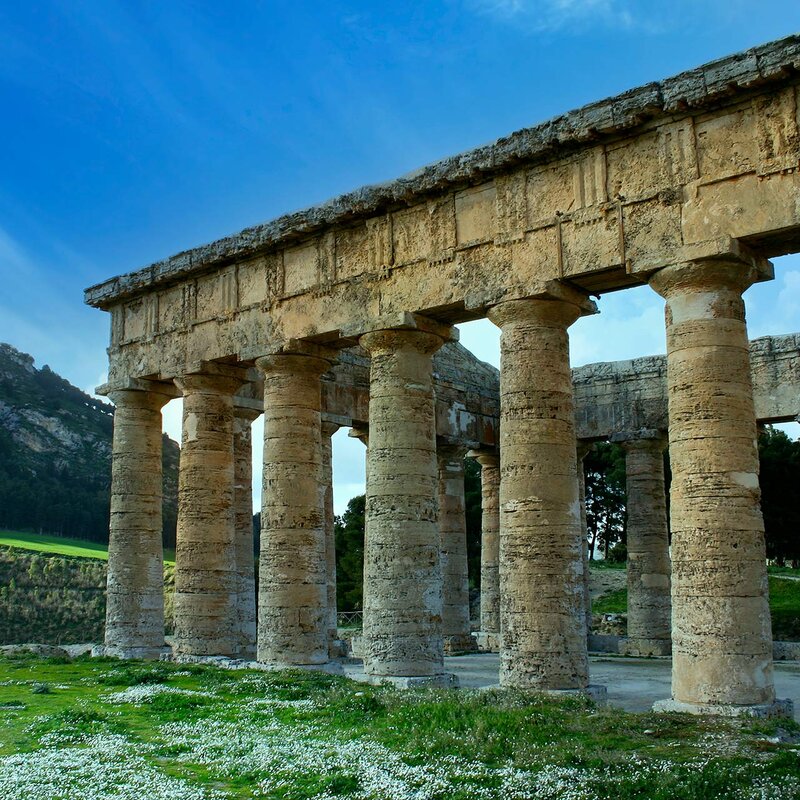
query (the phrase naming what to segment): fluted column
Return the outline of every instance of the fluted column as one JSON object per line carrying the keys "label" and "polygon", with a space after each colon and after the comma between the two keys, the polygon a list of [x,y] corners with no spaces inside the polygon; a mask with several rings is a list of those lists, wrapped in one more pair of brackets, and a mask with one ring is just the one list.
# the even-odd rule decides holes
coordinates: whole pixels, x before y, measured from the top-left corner
{"label": "fluted column", "polygon": [[577,465],[576,463],[579,496],[582,539],[582,558],[584,566],[583,581],[584,604],[587,634],[591,632],[592,620],[592,607],[589,562],[587,513],[586,508],[586,490],[584,466],[583,461],[592,449],[594,443],[584,440],[578,440],[576,449]]}
{"label": "fluted column", "polygon": [[332,449],[332,436],[339,429],[340,425],[325,421],[321,423],[322,471],[325,496],[324,500],[325,512],[325,531],[327,574],[327,612],[329,651],[333,656],[333,643],[338,638],[337,613],[337,587],[336,564],[335,529],[333,492]]}
{"label": "fluted column", "polygon": [[333,353],[310,345],[301,352],[275,354],[257,360],[257,366],[264,372],[264,457],[258,611],[258,661],[289,665],[313,665],[329,661],[329,611],[325,499],[326,483],[323,471],[321,420],[321,376],[332,365]]}
{"label": "fluted column", "polygon": [[626,451],[627,537],[627,584],[628,592],[626,652],[633,655],[669,655],[671,651],[670,556],[666,504],[663,452],[667,445],[666,434],[659,431],[639,431],[616,439]]}
{"label": "fluted column", "polygon": [[242,405],[234,405],[234,476],[235,540],[236,562],[239,583],[237,604],[238,612],[239,657],[250,660],[256,658],[256,621],[255,566],[253,526],[252,469],[252,422],[260,416],[261,411]]}
{"label": "fluted column", "polygon": [[466,447],[459,445],[439,444],[437,451],[438,470],[440,551],[443,593],[442,629],[445,653],[461,652],[476,649],[476,642],[470,633],[470,618],[464,475],[464,459]]}
{"label": "fluted column", "polygon": [[442,592],[437,515],[437,471],[432,364],[432,355],[443,344],[442,336],[419,330],[394,329],[368,333],[360,337],[360,344],[371,354],[369,419],[368,478],[366,512],[364,627],[365,671],[368,676],[383,677],[429,678],[443,673]]}
{"label": "fluted column", "polygon": [[108,394],[115,406],[112,459],[111,507],[109,537],[105,645],[107,654],[135,658],[158,658],[164,650],[164,620],[162,522],[162,408],[175,393],[120,388]]}
{"label": "fluted column", "polygon": [[760,713],[771,710],[775,699],[772,663],[772,640],[768,598],[763,519],[760,508],[759,465],[743,292],[758,275],[753,267],[733,260],[684,263],[658,271],[649,283],[666,301],[669,444],[671,466],[672,598],[673,701],[665,703],[667,708],[714,713]]}
{"label": "fluted column", "polygon": [[477,638],[479,649],[491,652],[498,652],[500,645],[500,596],[499,573],[499,490],[500,478],[499,457],[494,453],[475,451],[470,454],[481,465],[481,503],[482,517],[481,540],[481,576],[480,629]]}
{"label": "fluted column", "polygon": [[240,646],[238,609],[239,583],[236,541],[234,499],[234,425],[233,396],[243,382],[242,378],[214,370],[207,373],[187,375],[175,380],[183,394],[183,428],[179,478],[174,614],[175,625],[174,648],[177,654],[203,656],[238,656]]}
{"label": "fluted column", "polygon": [[532,299],[507,301],[489,309],[488,317],[501,328],[500,429],[501,476],[500,492],[501,686],[546,690],[582,690],[588,687],[587,637],[583,583],[583,548],[577,478],[575,424],[567,329],[591,304],[576,296],[575,301],[556,299]]}

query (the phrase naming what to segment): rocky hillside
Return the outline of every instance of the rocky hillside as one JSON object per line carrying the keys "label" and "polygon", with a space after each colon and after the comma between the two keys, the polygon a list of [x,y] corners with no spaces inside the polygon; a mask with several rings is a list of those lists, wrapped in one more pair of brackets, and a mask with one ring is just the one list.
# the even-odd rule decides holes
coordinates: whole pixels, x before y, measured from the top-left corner
{"label": "rocky hillside", "polygon": [[[108,529],[111,450],[114,406],[89,396],[56,374],[47,365],[37,370],[33,357],[0,342],[0,528],[38,531],[86,538],[95,541],[107,541]],[[166,544],[174,542],[179,449],[177,443],[164,436],[165,498],[164,518]]]}

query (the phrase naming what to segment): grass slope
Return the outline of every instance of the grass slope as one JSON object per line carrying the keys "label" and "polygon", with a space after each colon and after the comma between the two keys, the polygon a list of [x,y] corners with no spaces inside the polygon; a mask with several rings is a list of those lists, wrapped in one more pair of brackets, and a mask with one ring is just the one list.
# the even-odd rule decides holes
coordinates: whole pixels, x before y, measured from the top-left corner
{"label": "grass slope", "polygon": [[14,547],[39,552],[67,556],[107,560],[107,545],[76,539],[46,535],[1,530],[0,535],[0,546]]}
{"label": "grass slope", "polygon": [[[800,641],[800,580],[796,579],[796,570],[794,575],[781,573],[769,575],[770,608],[772,620],[773,638],[778,641]],[[627,588],[610,592],[592,602],[592,610],[594,614],[627,613]]]}
{"label": "grass slope", "polygon": [[[61,555],[70,557],[91,558],[107,560],[108,556],[108,544],[96,543],[80,539],[23,532],[0,530],[0,546],[12,547],[55,555]],[[164,548],[165,563],[174,563],[174,549]]]}

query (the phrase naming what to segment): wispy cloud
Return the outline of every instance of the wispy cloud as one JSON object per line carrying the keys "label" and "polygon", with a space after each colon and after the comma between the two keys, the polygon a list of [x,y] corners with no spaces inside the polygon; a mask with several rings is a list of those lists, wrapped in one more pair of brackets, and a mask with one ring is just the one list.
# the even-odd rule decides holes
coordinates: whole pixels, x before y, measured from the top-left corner
{"label": "wispy cloud", "polygon": [[641,26],[645,22],[635,16],[626,0],[467,0],[467,4],[476,12],[500,21],[522,26],[529,30],[537,32],[556,32],[571,28],[581,30],[589,26],[599,25],[628,29]]}

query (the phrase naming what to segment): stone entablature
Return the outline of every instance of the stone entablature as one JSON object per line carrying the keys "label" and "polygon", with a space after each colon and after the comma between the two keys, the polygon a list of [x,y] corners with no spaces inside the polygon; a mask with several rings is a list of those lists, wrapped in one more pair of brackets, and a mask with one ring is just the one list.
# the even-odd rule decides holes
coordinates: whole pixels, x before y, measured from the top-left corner
{"label": "stone entablature", "polygon": [[[482,317],[488,305],[517,297],[537,296],[552,290],[553,281],[567,280],[577,289],[600,291],[643,283],[652,271],[673,263],[757,249],[759,259],[797,249],[800,211],[793,199],[800,190],[800,132],[797,109],[800,38],[792,36],[592,105],[383,186],[367,188],[93,287],[86,292],[86,302],[112,311],[111,382],[120,377],[175,377],[200,361],[235,357],[249,362],[279,342],[304,338],[329,343],[360,334],[382,315],[411,312],[450,322]],[[760,276],[770,277],[770,266],[759,260]]]}
{"label": "stone entablature", "polygon": [[[576,409],[577,434],[579,439],[605,439],[621,432],[648,429],[668,430],[667,357],[660,355],[621,361],[592,364],[572,370]],[[800,332],[786,335],[761,337],[750,342],[750,362],[757,421],[764,423],[794,421],[800,413]]]}

